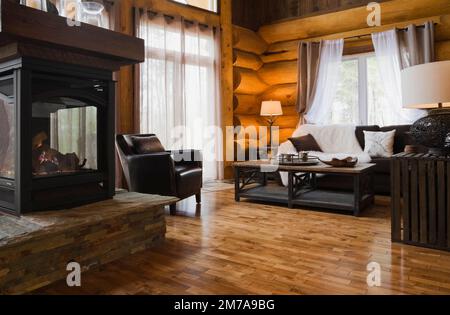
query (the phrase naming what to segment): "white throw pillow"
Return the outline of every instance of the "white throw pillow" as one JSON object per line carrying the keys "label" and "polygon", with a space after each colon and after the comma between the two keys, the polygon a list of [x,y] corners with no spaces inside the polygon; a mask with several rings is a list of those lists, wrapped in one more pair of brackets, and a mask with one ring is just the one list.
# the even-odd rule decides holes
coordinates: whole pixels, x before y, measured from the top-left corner
{"label": "white throw pillow", "polygon": [[388,132],[376,132],[364,131],[365,139],[365,148],[364,152],[368,154],[373,158],[378,157],[392,157],[394,153],[394,145],[396,130]]}

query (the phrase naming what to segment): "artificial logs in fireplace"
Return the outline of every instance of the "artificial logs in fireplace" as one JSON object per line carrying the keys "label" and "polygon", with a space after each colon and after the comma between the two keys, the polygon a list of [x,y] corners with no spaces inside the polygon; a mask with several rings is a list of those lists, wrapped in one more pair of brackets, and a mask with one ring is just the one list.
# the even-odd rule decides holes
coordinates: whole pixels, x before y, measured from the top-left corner
{"label": "artificial logs in fireplace", "polygon": [[83,171],[84,167],[87,163],[87,159],[84,159],[82,164],[80,164],[80,159],[76,153],[72,153],[64,154],[52,148],[45,142],[48,138],[47,134],[45,132],[41,132],[33,138],[32,155],[32,168],[33,176],[41,176],[61,174],[68,174]]}

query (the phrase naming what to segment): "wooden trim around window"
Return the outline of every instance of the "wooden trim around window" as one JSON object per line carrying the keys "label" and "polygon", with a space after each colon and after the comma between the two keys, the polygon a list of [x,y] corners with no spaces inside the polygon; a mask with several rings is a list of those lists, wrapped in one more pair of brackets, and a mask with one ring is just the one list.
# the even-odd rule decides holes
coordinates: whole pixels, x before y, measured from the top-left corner
{"label": "wooden trim around window", "polygon": [[221,6],[220,4],[220,0],[215,0],[217,3],[217,12],[208,10],[200,7],[194,6],[189,4],[185,4],[178,2],[174,0],[169,0],[167,1],[173,2],[178,5],[179,5],[190,8],[195,10],[199,10],[204,12],[206,13],[210,13],[218,15],[220,15],[220,10]]}

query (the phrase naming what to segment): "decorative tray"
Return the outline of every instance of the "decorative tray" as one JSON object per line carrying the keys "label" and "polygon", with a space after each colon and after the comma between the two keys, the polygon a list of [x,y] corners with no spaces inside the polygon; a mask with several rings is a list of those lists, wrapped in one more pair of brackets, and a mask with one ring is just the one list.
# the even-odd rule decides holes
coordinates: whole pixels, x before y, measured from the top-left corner
{"label": "decorative tray", "polygon": [[311,157],[311,156],[306,159],[303,158],[298,155],[290,154],[283,154],[278,157],[278,163],[279,165],[290,166],[311,166],[319,164],[319,159],[316,157]]}

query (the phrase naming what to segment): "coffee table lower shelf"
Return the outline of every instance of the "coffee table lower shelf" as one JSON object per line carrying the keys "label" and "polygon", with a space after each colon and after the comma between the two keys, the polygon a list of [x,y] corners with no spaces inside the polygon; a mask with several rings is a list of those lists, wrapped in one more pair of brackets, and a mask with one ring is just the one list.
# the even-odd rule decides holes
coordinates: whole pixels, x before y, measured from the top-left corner
{"label": "coffee table lower shelf", "polygon": [[[290,209],[296,206],[351,212],[354,216],[359,216],[360,212],[374,203],[374,182],[373,178],[374,164],[362,164],[352,168],[335,168],[324,165],[308,166],[291,166],[275,165],[265,161],[249,161],[234,163],[235,191],[235,199],[238,203],[242,198],[258,201],[287,204]],[[323,189],[318,185],[317,178],[327,174],[332,174],[341,177],[350,177],[353,182],[353,191],[345,191],[338,189]],[[288,186],[284,187],[270,183],[267,175],[276,171],[285,172],[288,176]],[[340,185],[337,180],[336,185]]]}
{"label": "coffee table lower shelf", "polygon": [[[332,210],[349,212],[355,215],[359,215],[359,213],[355,213],[355,196],[354,192],[325,190],[319,189],[315,189],[313,190],[306,190],[300,193],[300,196],[292,200],[292,205],[299,206]],[[286,205],[289,205],[288,188],[276,185],[266,185],[247,189],[239,193],[239,197],[251,200],[257,201],[278,203]],[[370,206],[373,202],[373,195],[367,194],[361,197],[362,208]]]}

